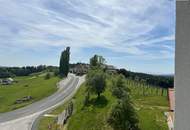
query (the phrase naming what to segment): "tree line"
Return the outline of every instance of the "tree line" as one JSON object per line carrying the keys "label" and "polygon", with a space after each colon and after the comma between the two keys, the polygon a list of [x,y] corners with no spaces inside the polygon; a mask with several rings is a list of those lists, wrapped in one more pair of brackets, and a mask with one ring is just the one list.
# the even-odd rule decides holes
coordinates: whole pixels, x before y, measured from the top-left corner
{"label": "tree line", "polygon": [[[70,56],[70,47],[67,47],[61,54],[60,61],[60,65],[59,67],[53,66],[40,65],[38,66],[32,66],[16,67],[0,67],[0,78],[5,78],[17,76],[27,76],[33,73],[35,73],[45,71],[54,72],[55,75],[58,75],[63,76],[63,77],[68,75],[69,71],[69,67],[71,66],[75,66],[75,64],[69,64]],[[47,75],[47,80],[49,77],[49,75]]]}
{"label": "tree line", "polygon": [[0,78],[5,78],[17,76],[27,76],[33,73],[40,72],[45,70],[49,68],[49,69],[53,69],[55,67],[51,66],[40,65],[38,66],[33,66],[17,67],[0,67]]}
{"label": "tree line", "polygon": [[164,88],[172,88],[174,85],[174,76],[168,76],[154,75],[142,73],[132,72],[125,69],[119,69],[118,72],[119,74],[123,74],[125,77],[136,81],[145,83],[150,85],[157,86]]}

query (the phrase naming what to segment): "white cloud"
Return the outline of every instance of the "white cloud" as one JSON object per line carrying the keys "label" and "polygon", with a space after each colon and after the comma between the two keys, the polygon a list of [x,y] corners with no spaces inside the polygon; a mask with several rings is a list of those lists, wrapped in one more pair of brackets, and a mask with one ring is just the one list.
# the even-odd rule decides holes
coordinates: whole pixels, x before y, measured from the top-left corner
{"label": "white cloud", "polygon": [[[27,1],[21,0],[5,0],[7,1],[0,0],[0,39],[2,43],[4,42],[11,45],[22,45],[26,47],[49,46],[69,46],[80,49],[80,48],[89,47],[89,48],[98,47],[109,49],[114,52],[122,52],[127,54],[144,56],[148,53],[148,49],[144,50],[139,46],[154,46],[159,42],[174,41],[173,27],[174,21],[169,20],[175,15],[170,11],[174,9],[174,2],[170,1],[162,0],[141,0],[84,0],[40,0],[42,1],[34,0]],[[164,28],[169,33],[164,35],[159,31],[159,35],[154,38],[150,38],[155,36],[154,31],[160,28]],[[166,46],[161,46],[160,51],[166,51]],[[155,53],[160,53],[156,51]]]}

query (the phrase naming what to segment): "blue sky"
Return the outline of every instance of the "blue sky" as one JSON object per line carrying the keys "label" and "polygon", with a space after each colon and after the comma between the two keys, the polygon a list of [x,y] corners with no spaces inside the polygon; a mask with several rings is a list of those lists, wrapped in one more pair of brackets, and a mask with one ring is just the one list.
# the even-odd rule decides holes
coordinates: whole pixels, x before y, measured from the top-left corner
{"label": "blue sky", "polygon": [[42,64],[53,65],[58,65],[61,51],[67,46],[71,46],[71,62],[88,62],[90,57],[91,57],[95,54],[99,54],[105,57],[108,64],[112,64],[119,68],[125,68],[129,70],[141,72],[165,74],[174,73],[175,32],[175,1],[167,0],[85,0],[5,0],[0,0],[0,66],[13,66],[36,65]]}

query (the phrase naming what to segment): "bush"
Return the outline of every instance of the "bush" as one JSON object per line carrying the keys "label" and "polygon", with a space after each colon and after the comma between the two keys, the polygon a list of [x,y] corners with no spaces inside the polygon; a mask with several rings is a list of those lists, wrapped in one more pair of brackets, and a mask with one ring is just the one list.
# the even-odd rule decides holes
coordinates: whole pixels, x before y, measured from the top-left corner
{"label": "bush", "polygon": [[113,97],[114,95],[118,100],[117,104],[112,107],[111,111],[107,120],[108,124],[115,130],[138,130],[138,121],[137,116],[130,100],[129,94],[129,90],[130,91],[126,85],[125,78],[121,75],[120,75],[115,79],[113,80],[112,93]]}
{"label": "bush", "polygon": [[112,91],[112,95],[119,99],[123,98],[127,96],[127,94],[122,88],[114,87]]}
{"label": "bush", "polygon": [[54,76],[58,76],[59,75],[59,71],[57,70],[54,71]]}
{"label": "bush", "polygon": [[137,116],[133,107],[129,101],[128,99],[126,100],[119,100],[117,104],[112,107],[114,108],[112,108],[108,118],[107,121],[110,126],[115,130],[139,130],[138,123],[138,121]]}
{"label": "bush", "polygon": [[119,75],[116,79],[116,80],[111,81],[113,82],[112,91],[112,95],[118,98],[119,99],[124,98],[128,98],[126,97],[130,95],[128,94],[130,91],[126,85],[125,78],[121,75]]}
{"label": "bush", "polygon": [[45,76],[46,81],[47,80],[50,79],[51,76],[50,73],[47,73]]}
{"label": "bush", "polygon": [[71,116],[73,112],[73,102],[71,101],[68,105],[67,109],[68,109],[69,116]]}
{"label": "bush", "polygon": [[85,94],[84,102],[84,106],[86,106],[89,102],[89,100],[90,96],[88,91],[86,95]]}

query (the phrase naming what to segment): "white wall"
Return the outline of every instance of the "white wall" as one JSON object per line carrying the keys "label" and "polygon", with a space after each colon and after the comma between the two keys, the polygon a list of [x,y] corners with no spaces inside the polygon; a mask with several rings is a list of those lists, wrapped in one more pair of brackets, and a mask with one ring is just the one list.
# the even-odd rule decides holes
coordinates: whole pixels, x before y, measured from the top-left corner
{"label": "white wall", "polygon": [[176,92],[175,94],[176,98],[175,117],[175,130],[190,130],[190,1],[186,0],[177,0],[176,5],[176,49],[175,68],[175,88]]}

